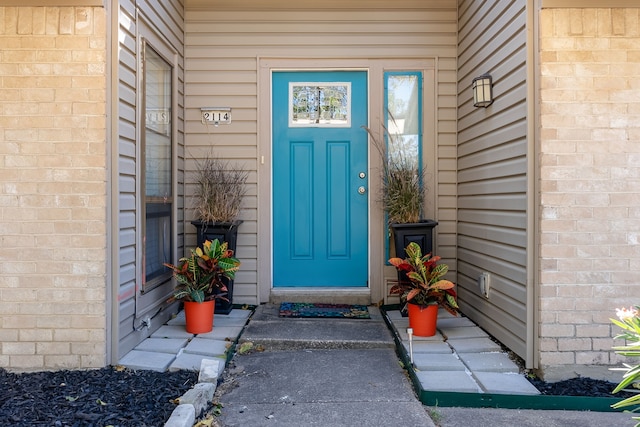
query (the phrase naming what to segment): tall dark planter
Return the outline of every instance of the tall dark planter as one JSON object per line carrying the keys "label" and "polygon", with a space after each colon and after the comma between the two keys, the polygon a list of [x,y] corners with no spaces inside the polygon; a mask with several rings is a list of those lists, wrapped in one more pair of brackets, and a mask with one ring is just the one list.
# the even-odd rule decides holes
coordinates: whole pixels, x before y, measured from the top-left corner
{"label": "tall dark planter", "polygon": [[[439,223],[433,220],[422,220],[418,223],[398,224],[391,224],[393,233],[396,257],[401,258],[406,258],[405,248],[413,241],[420,246],[423,255],[433,252],[433,230]],[[398,280],[402,282],[409,281],[405,273],[398,270]],[[401,301],[401,314],[405,317],[409,315],[405,307],[403,310],[404,303],[405,302]]]}
{"label": "tall dark planter", "polygon": [[[217,239],[221,242],[228,242],[228,248],[234,251],[234,256],[236,256],[237,233],[238,227],[243,221],[239,220],[231,222],[205,222],[197,220],[190,222],[197,228],[197,246],[199,247],[207,240],[213,240]],[[215,313],[220,314],[228,314],[231,312],[233,303],[233,280],[223,277],[222,280],[228,290],[226,297],[228,301],[220,299],[216,299],[215,309]]]}

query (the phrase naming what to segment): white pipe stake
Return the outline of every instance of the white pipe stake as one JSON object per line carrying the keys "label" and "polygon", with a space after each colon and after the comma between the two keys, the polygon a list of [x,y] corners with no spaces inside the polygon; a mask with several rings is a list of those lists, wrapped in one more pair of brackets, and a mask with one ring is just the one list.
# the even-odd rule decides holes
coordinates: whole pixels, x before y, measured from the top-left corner
{"label": "white pipe stake", "polygon": [[410,359],[411,364],[413,367],[413,348],[412,344],[413,330],[412,328],[408,328],[407,331],[409,339],[409,343]]}

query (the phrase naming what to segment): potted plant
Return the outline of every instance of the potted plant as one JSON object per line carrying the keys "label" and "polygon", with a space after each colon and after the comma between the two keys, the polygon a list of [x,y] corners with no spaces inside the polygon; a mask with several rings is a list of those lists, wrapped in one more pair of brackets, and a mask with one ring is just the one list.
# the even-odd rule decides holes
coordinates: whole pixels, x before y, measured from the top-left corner
{"label": "potted plant", "polygon": [[[396,257],[400,258],[406,255],[402,250],[411,242],[418,243],[423,253],[431,253],[433,249],[433,230],[438,223],[431,219],[423,219],[422,215],[426,191],[423,187],[425,168],[420,168],[417,153],[410,149],[410,145],[399,135],[389,131],[387,127],[383,125],[383,131],[387,137],[386,141],[378,139],[368,127],[363,127],[369,134],[372,142],[379,154],[382,162],[381,175],[381,203],[387,219],[390,241],[394,245],[388,253],[395,253]],[[404,283],[408,280],[404,272],[399,269],[398,274],[398,280]],[[391,125],[395,130],[399,128],[392,114],[388,112]],[[407,316],[406,309],[401,309],[402,316]],[[406,306],[405,302],[401,296],[401,307]]]}
{"label": "potted plant", "polygon": [[171,300],[182,300],[184,304],[187,331],[193,334],[211,332],[213,325],[213,319],[216,300],[225,299],[228,290],[223,280],[224,278],[233,279],[240,265],[240,261],[234,257],[233,251],[228,248],[228,244],[215,239],[205,241],[203,245],[191,250],[191,256],[180,258],[180,264],[176,266],[168,263],[163,264],[172,270],[177,283]]}
{"label": "potted plant", "polygon": [[407,303],[409,315],[409,324],[416,336],[435,336],[438,309],[440,306],[455,316],[458,312],[457,296],[452,282],[442,278],[448,271],[448,266],[444,264],[437,264],[441,257],[429,254],[423,255],[420,246],[413,241],[404,249],[407,255],[405,259],[395,257],[390,259],[389,263],[407,276],[407,281],[399,281],[391,288],[390,293],[400,295]]}
{"label": "potted plant", "polygon": [[[236,253],[237,234],[238,226],[243,222],[238,219],[243,198],[247,192],[246,182],[248,175],[248,171],[234,165],[229,161],[214,157],[206,157],[205,159],[197,162],[194,176],[195,188],[193,205],[196,219],[191,222],[197,229],[197,245],[201,246],[206,240],[218,239],[227,243],[230,250]],[[231,311],[233,302],[233,280],[225,277],[223,280],[228,292],[226,300],[220,299],[216,302],[216,312],[220,314],[227,314]]]}
{"label": "potted plant", "polygon": [[[381,202],[386,215],[388,224],[393,233],[396,257],[403,257],[402,248],[406,247],[412,241],[418,243],[424,253],[432,252],[432,230],[437,225],[436,221],[422,217],[426,191],[423,187],[424,182],[425,168],[420,168],[417,154],[402,136],[390,132],[388,128],[383,125],[383,131],[387,137],[386,141],[378,139],[368,127],[363,127],[369,134],[372,142],[379,154],[382,162],[381,177]],[[392,114],[388,112],[391,125],[395,130],[399,128]]]}

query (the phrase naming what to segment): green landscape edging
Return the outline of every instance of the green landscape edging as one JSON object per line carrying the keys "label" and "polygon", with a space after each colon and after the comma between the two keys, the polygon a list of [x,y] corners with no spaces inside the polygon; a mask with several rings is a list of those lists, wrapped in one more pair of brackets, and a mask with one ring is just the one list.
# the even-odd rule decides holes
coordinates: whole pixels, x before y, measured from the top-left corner
{"label": "green landscape edging", "polygon": [[482,408],[525,409],[552,410],[568,410],[606,412],[624,412],[613,408],[610,406],[623,399],[599,397],[540,395],[496,394],[434,391],[423,390],[409,357],[397,332],[386,314],[387,310],[397,310],[399,305],[388,305],[379,307],[383,312],[385,322],[393,334],[397,352],[409,376],[421,403],[428,406]]}
{"label": "green landscape edging", "polygon": [[604,412],[623,412],[612,408],[611,405],[621,400],[613,398],[573,396],[495,394],[479,393],[443,392],[421,390],[419,394],[421,402],[428,406],[450,407],[489,408],[518,409],[570,410]]}

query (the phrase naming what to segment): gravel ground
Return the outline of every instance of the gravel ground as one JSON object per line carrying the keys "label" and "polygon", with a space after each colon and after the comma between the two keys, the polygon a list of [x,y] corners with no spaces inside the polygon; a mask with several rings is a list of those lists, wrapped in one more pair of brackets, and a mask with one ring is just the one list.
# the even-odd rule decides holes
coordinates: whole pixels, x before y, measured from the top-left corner
{"label": "gravel ground", "polygon": [[[95,370],[49,371],[17,374],[8,372],[0,368],[0,418],[2,425],[31,427],[36,426],[126,427],[131,426],[139,427],[162,426],[170,416],[177,404],[175,400],[181,396],[197,382],[197,372],[187,371],[172,372],[134,371],[122,368],[109,367]],[[534,378],[528,379],[543,394],[573,396],[612,397],[622,400],[628,393],[609,394],[616,387],[614,383],[586,378],[578,378],[550,384]],[[218,387],[214,400],[235,386],[232,373],[228,373]],[[209,415],[210,425],[219,425]]]}
{"label": "gravel ground", "polygon": [[0,425],[21,426],[51,426],[58,427],[75,426],[152,427],[162,426],[170,416],[177,403],[173,402],[197,382],[198,373],[190,371],[169,372],[137,371],[109,367],[95,370],[53,371],[14,374],[0,368]]}

